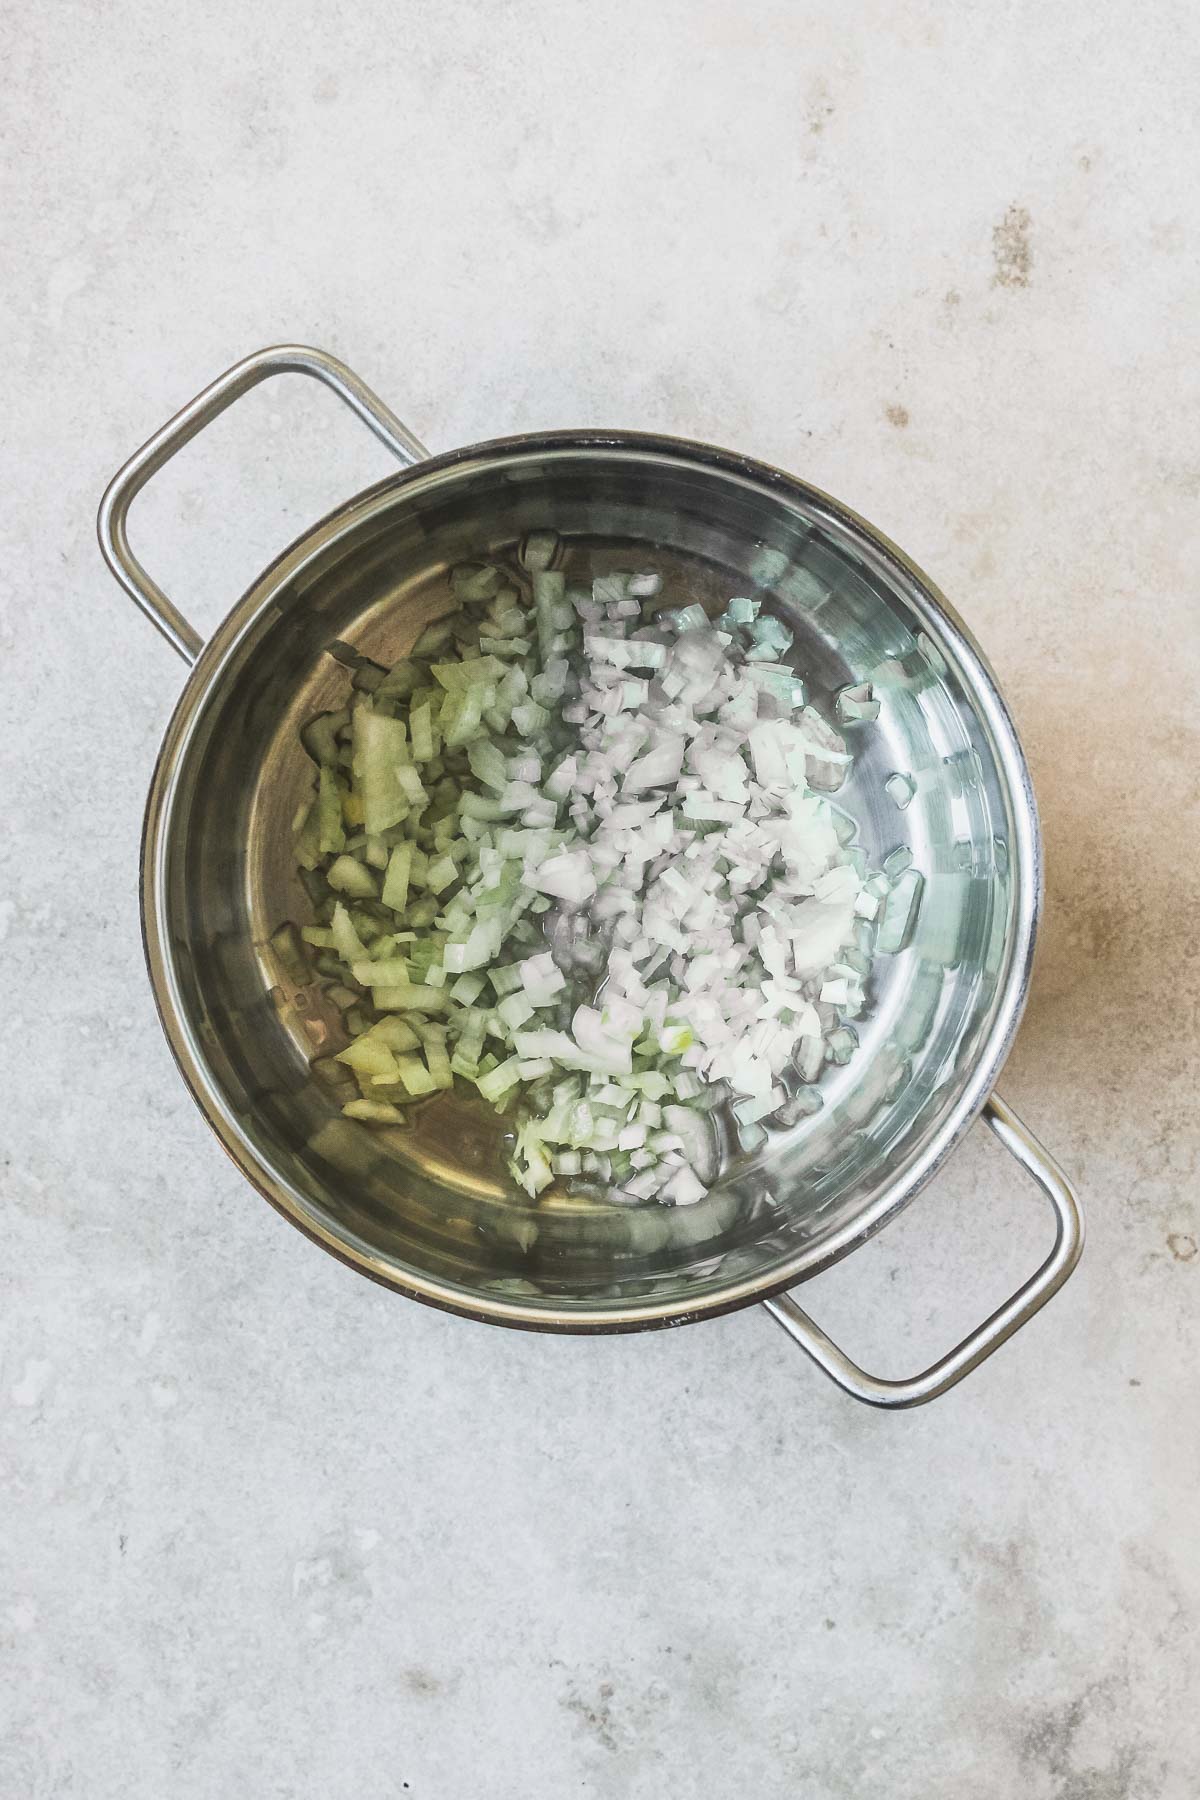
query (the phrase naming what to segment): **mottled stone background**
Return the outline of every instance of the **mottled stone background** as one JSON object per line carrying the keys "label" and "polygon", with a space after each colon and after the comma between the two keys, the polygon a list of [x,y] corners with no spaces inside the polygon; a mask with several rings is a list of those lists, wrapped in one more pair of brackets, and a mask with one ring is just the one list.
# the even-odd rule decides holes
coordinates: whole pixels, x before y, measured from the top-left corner
{"label": "mottled stone background", "polygon": [[[1193,1800],[1200,1788],[1197,1076],[1198,45],[1192,4],[1010,4],[404,0],[315,5],[8,4],[4,11],[3,532],[3,1253],[0,1257],[0,1792],[5,1800],[565,1800],[784,1800]],[[534,1339],[453,1322],[372,1289],[285,1228],[217,1151],[168,1062],[142,971],[134,890],[141,804],[182,667],[121,598],[96,555],[92,515],[107,476],[149,430],[236,356],[288,336],[341,352],[438,448],[497,432],[603,422],[698,435],[789,465],[874,518],[943,583],[991,654],[1025,735],[1044,812],[1050,891],[1034,994],[1003,1089],[1079,1181],[1092,1232],[1082,1269],[1051,1308],[966,1385],[923,1413],[881,1418],[839,1396],[759,1312],[668,1335],[599,1342]],[[135,542],[169,590],[205,625],[304,521],[387,468],[383,454],[324,396],[294,381],[259,391],[188,452],[136,509]],[[1046,1217],[996,1145],[977,1140],[886,1236],[807,1290],[814,1311],[881,1372],[907,1372],[995,1304],[1045,1248]]]}

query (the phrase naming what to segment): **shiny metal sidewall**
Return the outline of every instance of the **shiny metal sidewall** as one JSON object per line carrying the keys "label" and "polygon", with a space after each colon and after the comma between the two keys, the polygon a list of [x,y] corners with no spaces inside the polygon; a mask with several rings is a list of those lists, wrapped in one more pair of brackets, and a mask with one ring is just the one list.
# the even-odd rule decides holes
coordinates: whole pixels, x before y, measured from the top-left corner
{"label": "shiny metal sidewall", "polygon": [[[675,1325],[733,1310],[780,1292],[835,1262],[878,1230],[913,1198],[953,1149],[988,1097],[1013,1038],[1026,997],[1041,896],[1041,852],[1034,801],[1025,760],[994,678],[962,623],[923,573],[880,533],[840,504],[789,475],[739,456],[692,443],[628,433],[565,433],[501,440],[450,453],[377,485],[313,527],[273,564],[235,607],[206,647],[187,682],[163,741],[148,800],[143,840],[142,905],[144,943],[158,1010],[173,1053],[193,1096],[231,1157],[265,1198],[316,1242],[350,1266],[403,1294],[468,1317],[525,1328],[567,1332],[611,1332]],[[717,477],[754,485],[766,495],[802,505],[845,529],[918,598],[934,647],[948,654],[996,748],[1012,830],[1016,893],[1002,986],[991,1009],[989,1029],[929,1145],[898,1180],[836,1233],[766,1272],[731,1276],[690,1304],[634,1300],[627,1304],[570,1307],[464,1290],[374,1253],[369,1243],[331,1226],[309,1194],[255,1143],[220,1091],[179,981],[180,939],[173,927],[166,878],[177,784],[191,735],[206,703],[218,692],[231,658],[266,606],[317,558],[327,554],[412,487],[463,467],[564,452],[600,460],[614,452],[687,464]]]}

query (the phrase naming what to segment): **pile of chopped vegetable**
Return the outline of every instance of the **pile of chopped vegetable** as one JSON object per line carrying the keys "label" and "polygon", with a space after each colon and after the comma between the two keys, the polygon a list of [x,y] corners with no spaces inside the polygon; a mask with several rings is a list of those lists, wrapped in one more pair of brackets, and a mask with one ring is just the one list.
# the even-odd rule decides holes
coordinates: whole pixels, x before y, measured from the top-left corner
{"label": "pile of chopped vegetable", "polygon": [[[849,1060],[889,874],[869,873],[850,818],[830,801],[851,762],[843,738],[807,700],[803,684],[784,661],[792,636],[753,599],[733,598],[716,620],[695,603],[672,607],[657,573],[606,573],[587,583],[569,582],[555,533],[529,533],[512,568],[474,563],[450,571],[453,612],[422,632],[410,655],[387,671],[360,658],[349,708],[310,721],[302,738],[318,769],[314,796],[297,821],[296,852],[318,921],[302,930],[351,1038],[337,1057],[359,1088],[344,1114],[372,1126],[400,1126],[413,1103],[459,1084],[513,1120],[512,1175],[531,1196],[559,1182],[591,1184],[618,1201],[690,1204],[703,1197],[718,1168],[718,1114],[747,1150],[822,1103],[816,1084],[825,1063]],[[879,708],[868,686],[837,696],[840,724],[870,720]]]}

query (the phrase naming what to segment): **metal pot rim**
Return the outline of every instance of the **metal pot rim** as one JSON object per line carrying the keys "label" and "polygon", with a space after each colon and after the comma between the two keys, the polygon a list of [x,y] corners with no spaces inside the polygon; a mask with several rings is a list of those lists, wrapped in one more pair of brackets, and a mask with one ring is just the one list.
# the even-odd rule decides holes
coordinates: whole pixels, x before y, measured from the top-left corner
{"label": "metal pot rim", "polygon": [[[464,1317],[528,1329],[588,1334],[673,1326],[729,1312],[776,1295],[832,1265],[869,1238],[908,1204],[948,1157],[986,1104],[1014,1038],[1027,995],[1041,901],[1042,861],[1036,806],[1024,754],[994,676],[964,624],[928,576],[894,543],[862,517],[806,481],[752,458],[691,440],[630,431],[570,430],[496,438],[427,458],[363,491],[306,529],[248,588],[200,652],[178,699],[156,761],[145,813],[141,861],[142,936],[158,1012],[175,1060],[196,1103],[236,1164],[263,1196],[298,1228],[345,1263],[395,1291]],[[946,646],[991,732],[1012,806],[1017,884],[1007,966],[988,1033],[955,1101],[903,1178],[817,1250],[802,1251],[762,1277],[739,1279],[686,1309],[666,1303],[629,1304],[618,1309],[552,1309],[470,1294],[405,1269],[333,1232],[316,1217],[303,1191],[280,1175],[249,1141],[213,1079],[183,1005],[165,932],[164,876],[177,774],[197,719],[243,637],[281,586],[296,575],[314,555],[392,504],[397,495],[438,479],[463,466],[552,452],[586,455],[609,451],[672,458],[800,500],[854,532],[917,588],[939,645]]]}

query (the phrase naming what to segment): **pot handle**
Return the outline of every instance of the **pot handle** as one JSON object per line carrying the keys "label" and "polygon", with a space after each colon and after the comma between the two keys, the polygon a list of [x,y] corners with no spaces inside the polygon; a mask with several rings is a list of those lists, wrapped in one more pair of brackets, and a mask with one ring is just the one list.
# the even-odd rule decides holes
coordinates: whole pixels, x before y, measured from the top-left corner
{"label": "pot handle", "polygon": [[379,398],[344,363],[319,349],[298,345],[283,345],[263,349],[241,360],[215,380],[163,426],[122,467],[107,487],[98,511],[97,528],[102,554],[119,583],[190,667],[198,657],[204,640],[144,569],[129,546],[126,524],[129,506],[147,481],[199,432],[243,394],[268,377],[288,373],[309,374],[329,387],[406,467],[426,458],[430,453]]}
{"label": "pot handle", "polygon": [[1044,1262],[1014,1295],[951,1351],[912,1379],[890,1380],[873,1377],[851,1360],[786,1292],[763,1303],[806,1354],[851,1396],[869,1405],[887,1409],[911,1408],[939,1397],[972,1371],[1020,1328],[1057,1292],[1075,1267],[1083,1246],[1084,1228],[1082,1214],[1073,1188],[1044,1148],[996,1093],[985,1104],[984,1115],[995,1135],[1033,1177],[1054,1208],[1056,1227],[1055,1244]]}

